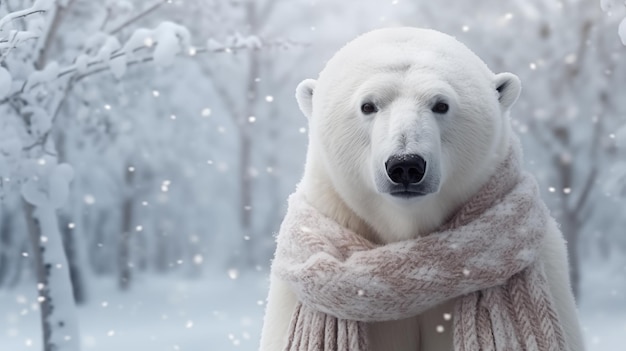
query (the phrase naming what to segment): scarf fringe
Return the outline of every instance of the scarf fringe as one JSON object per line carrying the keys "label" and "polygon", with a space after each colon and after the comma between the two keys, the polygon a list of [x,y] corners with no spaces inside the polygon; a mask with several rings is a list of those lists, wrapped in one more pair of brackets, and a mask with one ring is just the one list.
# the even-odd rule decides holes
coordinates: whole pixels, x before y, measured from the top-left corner
{"label": "scarf fringe", "polygon": [[367,351],[367,323],[342,319],[338,319],[322,312],[316,311],[298,303],[290,324],[288,343],[285,350],[290,351],[313,350],[336,351],[346,350],[357,351]]}

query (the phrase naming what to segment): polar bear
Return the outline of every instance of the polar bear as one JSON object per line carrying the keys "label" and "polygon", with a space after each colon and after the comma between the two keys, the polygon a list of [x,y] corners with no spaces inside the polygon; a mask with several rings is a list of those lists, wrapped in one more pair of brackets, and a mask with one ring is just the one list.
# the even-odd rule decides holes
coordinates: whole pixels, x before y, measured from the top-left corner
{"label": "polar bear", "polygon": [[[366,33],[344,46],[328,62],[316,81],[308,78],[298,85],[296,95],[299,106],[309,121],[309,143],[304,174],[298,189],[317,210],[344,226],[375,242],[389,243],[425,235],[439,227],[461,205],[480,189],[506,155],[511,138],[509,111],[521,92],[520,80],[511,73],[494,74],[472,51],[452,37],[433,30],[409,28],[387,28]],[[371,323],[368,336],[373,351],[452,350],[451,315],[453,300],[412,318],[394,321]],[[548,282],[571,351],[583,350],[583,343],[569,280],[565,242],[555,222],[550,219],[541,253]],[[296,297],[285,282],[272,274],[261,340],[261,351],[279,351],[285,349],[289,323],[296,305]]]}

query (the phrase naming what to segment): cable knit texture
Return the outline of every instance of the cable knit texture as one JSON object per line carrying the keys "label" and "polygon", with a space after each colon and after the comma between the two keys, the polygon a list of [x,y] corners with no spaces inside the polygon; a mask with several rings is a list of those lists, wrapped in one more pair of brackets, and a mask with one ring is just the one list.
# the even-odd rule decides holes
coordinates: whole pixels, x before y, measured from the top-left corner
{"label": "cable knit texture", "polygon": [[516,144],[485,186],[465,204],[436,232],[410,240],[384,245],[376,245],[318,212],[297,192],[291,195],[287,214],[281,226],[272,272],[289,284],[299,301],[291,321],[286,351],[368,351],[367,322],[395,320],[415,316],[450,299],[456,299],[453,315],[453,342],[455,351],[566,351],[567,347],[557,313],[548,289],[543,267],[538,257],[549,214],[538,193],[536,182],[529,174],[520,172],[520,149]]}

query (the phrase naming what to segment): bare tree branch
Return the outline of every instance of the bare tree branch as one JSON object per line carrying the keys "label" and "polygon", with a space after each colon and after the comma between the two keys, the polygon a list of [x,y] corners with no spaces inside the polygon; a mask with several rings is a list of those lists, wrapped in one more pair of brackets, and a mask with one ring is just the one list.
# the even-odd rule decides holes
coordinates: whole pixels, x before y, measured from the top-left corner
{"label": "bare tree branch", "polygon": [[37,57],[34,61],[34,67],[39,70],[43,69],[47,62],[47,57],[49,53],[52,43],[53,38],[55,37],[59,27],[65,14],[72,6],[77,0],[71,0],[66,6],[62,6],[59,2],[53,11],[52,10],[53,18],[50,20],[48,28],[47,27],[45,31],[46,34],[43,38],[41,43],[37,46],[39,50]]}
{"label": "bare tree branch", "polygon": [[105,16],[102,23],[99,28],[101,30],[99,31],[104,31],[104,30],[108,23],[110,19],[112,12],[111,8],[109,7],[107,7]]}
{"label": "bare tree branch", "polygon": [[24,151],[28,151],[38,146],[40,146],[44,147],[46,142],[49,135],[49,132],[46,132],[36,140],[33,144],[26,146],[21,149]]}
{"label": "bare tree branch", "polygon": [[112,35],[116,34],[125,28],[143,18],[156,10],[167,2],[167,0],[161,0],[148,7],[142,11],[123,22],[113,29],[108,32]]}

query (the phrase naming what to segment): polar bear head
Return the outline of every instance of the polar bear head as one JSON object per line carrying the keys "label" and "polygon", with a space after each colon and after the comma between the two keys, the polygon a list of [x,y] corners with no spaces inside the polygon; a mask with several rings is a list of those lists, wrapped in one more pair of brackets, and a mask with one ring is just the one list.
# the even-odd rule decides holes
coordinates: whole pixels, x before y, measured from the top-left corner
{"label": "polar bear head", "polygon": [[329,179],[338,195],[355,212],[380,231],[390,231],[385,222],[395,221],[394,227],[399,227],[398,240],[413,232],[435,226],[484,184],[507,150],[509,129],[508,111],[520,94],[521,86],[519,79],[511,73],[494,74],[473,52],[452,37],[433,30],[409,28],[389,28],[369,32],[348,43],[329,60],[317,80],[307,79],[298,85],[296,95],[300,108],[309,119],[309,148],[305,175],[311,169]]}

